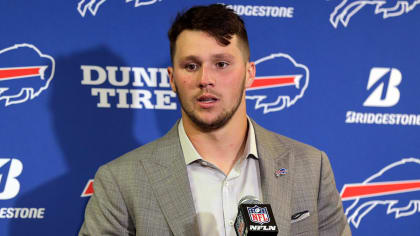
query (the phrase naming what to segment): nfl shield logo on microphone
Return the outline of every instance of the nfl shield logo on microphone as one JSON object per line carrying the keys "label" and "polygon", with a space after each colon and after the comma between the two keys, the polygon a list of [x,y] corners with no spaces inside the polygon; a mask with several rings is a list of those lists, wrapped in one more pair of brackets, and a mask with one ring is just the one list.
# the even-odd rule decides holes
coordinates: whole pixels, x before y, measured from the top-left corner
{"label": "nfl shield logo on microphone", "polygon": [[261,224],[265,224],[270,222],[270,218],[268,212],[267,207],[260,207],[256,205],[257,206],[251,207],[247,207],[247,209],[251,222]]}

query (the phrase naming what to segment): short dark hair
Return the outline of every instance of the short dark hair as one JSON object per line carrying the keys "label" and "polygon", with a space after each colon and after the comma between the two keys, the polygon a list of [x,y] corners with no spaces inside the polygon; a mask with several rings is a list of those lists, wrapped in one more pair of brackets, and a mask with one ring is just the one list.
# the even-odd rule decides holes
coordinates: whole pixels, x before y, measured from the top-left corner
{"label": "short dark hair", "polygon": [[229,45],[233,35],[237,35],[240,40],[244,43],[246,51],[244,55],[246,55],[249,61],[249,45],[247,33],[243,20],[231,9],[221,4],[212,4],[208,6],[196,6],[191,8],[187,11],[182,13],[178,13],[171,27],[168,32],[168,36],[170,43],[170,50],[171,60],[173,61],[175,53],[176,40],[183,30],[191,30],[204,31],[214,38],[221,44],[226,46]]}

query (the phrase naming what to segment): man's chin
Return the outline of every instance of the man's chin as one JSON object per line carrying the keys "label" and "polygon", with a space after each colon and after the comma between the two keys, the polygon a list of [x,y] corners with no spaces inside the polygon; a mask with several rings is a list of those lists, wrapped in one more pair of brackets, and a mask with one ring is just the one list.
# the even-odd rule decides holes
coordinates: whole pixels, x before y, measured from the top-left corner
{"label": "man's chin", "polygon": [[225,115],[223,116],[222,116],[211,118],[194,117],[190,117],[190,118],[195,125],[200,129],[204,131],[211,131],[216,130],[224,126],[228,122],[231,117]]}

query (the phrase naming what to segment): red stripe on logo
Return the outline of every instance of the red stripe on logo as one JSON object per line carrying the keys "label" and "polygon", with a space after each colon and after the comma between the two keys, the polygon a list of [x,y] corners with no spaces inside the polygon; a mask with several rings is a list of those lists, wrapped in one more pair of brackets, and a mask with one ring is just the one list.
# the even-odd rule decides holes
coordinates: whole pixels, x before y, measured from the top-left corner
{"label": "red stripe on logo", "polygon": [[0,80],[4,80],[8,79],[19,78],[25,77],[38,76],[41,74],[41,66],[37,66],[35,67],[22,67],[8,68],[4,68],[0,69]]}
{"label": "red stripe on logo", "polygon": [[420,180],[416,180],[412,181],[404,181],[384,182],[361,184],[352,184],[344,186],[341,194],[342,200],[348,200],[363,197],[386,195],[405,192],[415,191],[420,190]]}
{"label": "red stripe on logo", "polygon": [[90,196],[94,193],[94,189],[93,186],[94,180],[92,179],[90,179],[86,185],[81,195],[81,197],[86,197]]}
{"label": "red stripe on logo", "polygon": [[265,87],[267,86],[280,85],[284,86],[289,85],[295,85],[296,83],[295,78],[296,80],[296,76],[289,76],[279,77],[275,76],[277,77],[258,77],[256,78],[251,86],[251,88]]}

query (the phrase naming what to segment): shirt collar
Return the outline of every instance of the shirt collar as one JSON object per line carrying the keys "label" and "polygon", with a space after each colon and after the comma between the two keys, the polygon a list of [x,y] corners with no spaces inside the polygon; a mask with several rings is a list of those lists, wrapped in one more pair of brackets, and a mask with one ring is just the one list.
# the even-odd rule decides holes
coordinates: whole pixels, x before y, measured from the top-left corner
{"label": "shirt collar", "polygon": [[[196,160],[203,159],[194,147],[190,140],[189,139],[185,131],[183,124],[182,119],[181,119],[178,125],[178,132],[182,150],[183,152],[186,165],[188,165],[196,161]],[[248,157],[253,156],[253,157],[258,159],[257,146],[256,144],[255,131],[251,121],[250,121],[249,117],[247,117],[248,123],[248,128],[249,126],[245,149],[246,157]]]}

